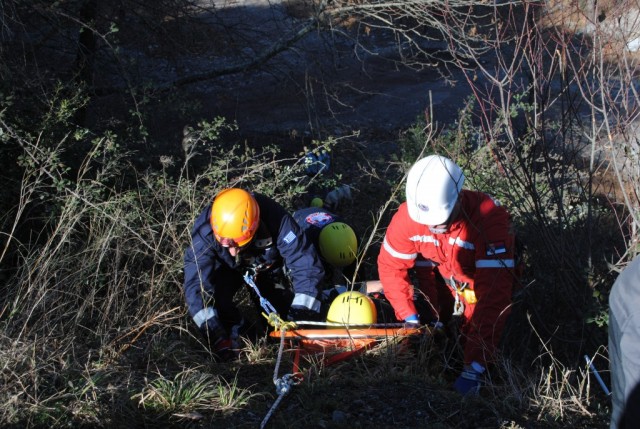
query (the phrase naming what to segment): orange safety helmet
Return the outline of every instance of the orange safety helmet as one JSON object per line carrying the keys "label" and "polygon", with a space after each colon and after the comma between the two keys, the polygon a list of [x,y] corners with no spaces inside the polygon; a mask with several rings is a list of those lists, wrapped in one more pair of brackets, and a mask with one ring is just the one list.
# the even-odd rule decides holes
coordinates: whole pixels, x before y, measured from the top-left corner
{"label": "orange safety helmet", "polygon": [[247,244],[251,241],[259,226],[260,218],[260,209],[258,204],[254,197],[248,192],[244,190],[236,188],[230,188],[222,191],[215,196],[212,206],[210,221],[215,238],[226,247],[233,246],[241,247]]}

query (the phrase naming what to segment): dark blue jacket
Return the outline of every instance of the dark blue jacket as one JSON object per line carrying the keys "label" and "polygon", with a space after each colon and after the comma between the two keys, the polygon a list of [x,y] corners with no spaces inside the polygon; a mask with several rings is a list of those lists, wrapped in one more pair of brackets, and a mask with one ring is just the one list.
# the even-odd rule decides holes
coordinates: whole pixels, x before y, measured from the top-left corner
{"label": "dark blue jacket", "polygon": [[315,246],[319,255],[322,259],[326,278],[324,282],[328,282],[328,286],[333,286],[335,281],[343,282],[352,279],[356,270],[357,265],[355,261],[347,267],[338,268],[333,266],[323,259],[320,253],[319,239],[320,233],[325,226],[335,222],[345,222],[341,217],[324,208],[316,207],[310,207],[297,210],[292,216]]}
{"label": "dark blue jacket", "polygon": [[310,207],[297,210],[292,215],[296,222],[303,230],[312,241],[314,245],[318,248],[319,238],[320,233],[323,227],[337,221],[343,221],[338,216],[323,208],[317,207]]}
{"label": "dark blue jacket", "polygon": [[[210,299],[217,288],[226,286],[218,283],[216,273],[223,269],[232,269],[244,274],[249,266],[259,264],[267,270],[274,271],[285,267],[291,279],[295,296],[293,305],[302,304],[310,308],[318,308],[319,304],[320,284],[324,276],[323,267],[315,248],[292,217],[280,204],[265,196],[258,194],[253,194],[260,208],[261,229],[273,238],[274,245],[260,248],[257,237],[242,250],[243,260],[237,261],[214,237],[210,222],[211,204],[196,218],[191,235],[191,245],[186,248],[184,259],[184,286],[185,298],[191,315],[199,326],[203,320],[201,316],[195,317],[206,308],[205,300]],[[251,256],[251,261],[247,261],[247,255]]]}

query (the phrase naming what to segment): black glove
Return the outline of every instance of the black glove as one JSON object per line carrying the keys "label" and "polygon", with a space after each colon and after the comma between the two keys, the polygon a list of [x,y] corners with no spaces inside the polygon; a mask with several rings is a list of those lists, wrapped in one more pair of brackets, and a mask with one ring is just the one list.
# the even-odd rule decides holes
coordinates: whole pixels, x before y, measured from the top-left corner
{"label": "black glove", "polygon": [[206,341],[209,348],[215,355],[218,361],[231,361],[237,357],[236,352],[232,348],[232,343],[226,331],[222,326],[217,318],[218,317],[211,317],[199,328]]}
{"label": "black glove", "polygon": [[214,316],[208,319],[200,326],[200,330],[202,334],[209,343],[210,344],[214,344],[220,339],[224,338],[228,338],[228,334],[220,322],[218,318]]}
{"label": "black glove", "polygon": [[323,301],[327,303],[331,303],[338,295],[347,291],[348,289],[346,286],[342,285],[336,285],[330,289],[326,289],[322,291],[322,297]]}
{"label": "black glove", "polygon": [[228,338],[226,339],[221,339],[217,341],[212,350],[217,360],[221,362],[229,362],[234,360],[238,358],[239,354],[238,350],[233,348],[233,342]]}
{"label": "black glove", "polygon": [[320,321],[320,313],[309,309],[305,307],[299,307],[291,307],[288,314],[287,319],[290,321]]}

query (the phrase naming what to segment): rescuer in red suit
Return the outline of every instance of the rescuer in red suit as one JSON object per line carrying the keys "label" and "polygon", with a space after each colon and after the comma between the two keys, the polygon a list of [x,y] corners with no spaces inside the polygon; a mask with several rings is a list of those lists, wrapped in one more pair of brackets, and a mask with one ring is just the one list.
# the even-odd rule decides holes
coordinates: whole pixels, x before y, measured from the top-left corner
{"label": "rescuer in red suit", "polygon": [[417,275],[420,290],[426,294],[439,320],[445,321],[453,317],[461,317],[461,330],[464,347],[464,366],[453,387],[462,394],[477,394],[486,376],[486,368],[493,358],[510,310],[514,280],[514,250],[515,240],[509,212],[487,194],[462,189],[465,177],[459,166],[449,159],[438,155],[431,155],[417,161],[408,172],[406,187],[406,202],[400,205],[389,225],[378,258],[379,275],[385,295],[393,307],[397,318],[408,323],[420,323],[420,316],[414,303],[414,292],[408,272],[413,269]]}

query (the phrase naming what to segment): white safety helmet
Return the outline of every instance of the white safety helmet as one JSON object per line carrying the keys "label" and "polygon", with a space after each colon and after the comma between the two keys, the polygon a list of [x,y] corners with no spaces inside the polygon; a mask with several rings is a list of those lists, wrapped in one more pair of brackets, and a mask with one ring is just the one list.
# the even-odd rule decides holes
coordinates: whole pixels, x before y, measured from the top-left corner
{"label": "white safety helmet", "polygon": [[417,161],[411,168],[407,176],[406,193],[408,212],[412,220],[421,224],[434,226],[444,224],[449,217],[455,206],[465,178],[459,166],[449,159],[438,155],[431,155]]}

